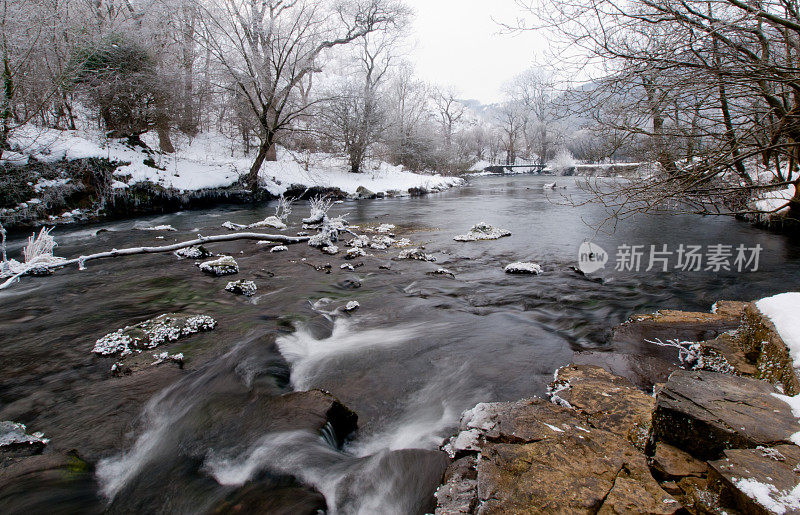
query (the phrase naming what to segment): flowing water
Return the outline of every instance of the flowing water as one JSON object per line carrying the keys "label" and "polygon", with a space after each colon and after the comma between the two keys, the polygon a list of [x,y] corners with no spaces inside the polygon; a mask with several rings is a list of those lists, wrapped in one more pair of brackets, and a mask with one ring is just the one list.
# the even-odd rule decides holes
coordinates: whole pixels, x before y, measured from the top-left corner
{"label": "flowing water", "polygon": [[[213,509],[245,484],[254,484],[275,503],[275,512],[309,512],[321,507],[337,513],[423,513],[440,472],[432,454],[401,449],[434,449],[455,429],[461,412],[483,401],[513,400],[543,393],[556,368],[573,361],[610,364],[631,375],[649,360],[675,360],[668,350],[642,342],[611,339],[611,329],[632,314],[667,308],[707,311],[716,300],[748,300],[798,287],[800,244],[734,220],[690,215],[642,216],[620,222],[613,234],[597,233],[590,225],[605,218],[600,206],[565,206],[560,194],[583,195],[571,178],[557,181],[567,189],[547,192],[542,185],[553,180],[532,176],[477,177],[461,188],[423,197],[344,202],[331,210],[357,225],[394,223],[398,237],[408,237],[438,259],[436,263],[391,260],[399,250],[377,251],[353,272],[338,268],[345,261],[299,244],[280,254],[249,241],[214,244],[212,250],[233,255],[242,268],[237,278],[254,280],[260,289],[253,298],[237,297],[222,290],[228,278],[211,278],[170,254],[139,256],[89,263],[86,271],[64,270],[49,278],[29,278],[0,296],[0,420],[21,421],[52,439],[47,453],[75,449],[96,467],[105,510],[197,513]],[[187,355],[186,368],[150,365],[149,355],[134,362],[134,374],[118,378],[109,376],[112,359],[91,356],[93,341],[108,332],[165,312],[205,313],[219,320],[219,328],[170,345],[167,350]],[[148,218],[146,223],[174,225],[178,232],[133,231],[134,221],[55,229],[59,255],[70,257],[99,250],[188,239],[192,234],[222,234],[221,222],[251,223],[273,213],[273,204],[251,209],[231,207]],[[614,257],[621,244],[677,248],[679,244],[762,246],[758,272],[614,271]],[[289,392],[318,388],[329,391],[359,415],[359,430],[343,443],[335,431],[308,432],[297,420],[307,416],[275,403]],[[573,271],[580,243],[592,240],[612,255],[606,269],[586,278]],[[481,220],[511,231],[513,236],[494,241],[459,243],[452,239]],[[541,276],[507,275],[502,266],[513,261],[535,261],[545,269]],[[299,219],[307,215],[307,203],[298,202],[288,232],[299,230]],[[355,299],[362,307],[350,316],[337,309]],[[331,263],[331,274],[308,267]],[[445,267],[455,276],[426,274]],[[24,243],[18,238],[11,241],[12,254]]]}

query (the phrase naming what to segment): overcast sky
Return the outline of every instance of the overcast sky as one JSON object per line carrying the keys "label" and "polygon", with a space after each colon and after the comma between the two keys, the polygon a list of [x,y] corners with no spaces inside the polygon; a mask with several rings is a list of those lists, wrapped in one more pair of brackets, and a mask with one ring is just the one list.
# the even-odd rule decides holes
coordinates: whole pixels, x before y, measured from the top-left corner
{"label": "overcast sky", "polygon": [[404,0],[416,12],[411,37],[417,43],[410,54],[420,78],[433,83],[456,86],[462,97],[466,99],[474,98],[484,103],[491,103],[500,100],[503,83],[533,64],[535,53],[543,49],[542,37],[530,32],[519,35],[500,34],[501,28],[494,20],[512,22],[523,14],[513,0]]}

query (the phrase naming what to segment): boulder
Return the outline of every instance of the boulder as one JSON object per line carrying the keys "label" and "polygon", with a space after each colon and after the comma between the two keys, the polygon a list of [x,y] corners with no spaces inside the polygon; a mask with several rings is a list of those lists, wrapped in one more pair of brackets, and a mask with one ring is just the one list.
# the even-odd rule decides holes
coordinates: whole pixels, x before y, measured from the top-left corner
{"label": "boulder", "polygon": [[656,355],[651,355],[647,353],[653,350],[653,346],[645,343],[644,345],[634,346],[624,345],[619,352],[586,351],[576,352],[573,358],[573,364],[584,364],[599,365],[613,374],[624,377],[629,380],[636,386],[646,391],[652,391],[655,385],[665,383],[672,372],[679,368],[675,361],[673,352]]}
{"label": "boulder", "polygon": [[574,427],[539,441],[523,444],[488,444],[483,447],[477,464],[478,496],[482,513],[532,513],[539,512],[610,513],[630,511],[630,507],[637,507],[634,511],[648,513],[675,513],[680,507],[677,501],[664,491],[651,476],[643,456],[625,440],[610,433],[595,429],[588,434]]}
{"label": "boulder", "polygon": [[800,477],[797,470],[800,465],[800,448],[795,445],[779,445],[772,448],[736,449],[724,451],[722,459],[710,462],[710,483],[719,492],[722,502],[749,514],[786,513],[800,513]]}
{"label": "boulder", "polygon": [[751,448],[761,445],[768,446],[791,442],[790,437],[800,430],[800,425],[792,413],[788,404],[773,395],[779,392],[769,383],[749,378],[711,372],[675,370],[657,396],[656,410],[653,419],[653,438],[671,444],[702,460],[715,459],[726,449],[739,448]]}
{"label": "boulder", "polygon": [[118,355],[123,357],[135,352],[153,349],[162,344],[168,343],[197,333],[211,330],[215,328],[217,323],[212,317],[205,315],[197,315],[174,313],[166,313],[131,326],[127,326],[107,334],[96,340],[92,352],[102,356]]}
{"label": "boulder", "polygon": [[83,461],[74,451],[66,454],[49,454],[5,460],[0,467],[0,505],[4,514],[65,513],[82,513],[89,514],[104,512],[104,504],[99,495],[93,467]]}
{"label": "boulder", "polygon": [[504,269],[505,273],[509,274],[534,275],[539,275],[543,273],[543,269],[539,264],[530,262],[514,262],[505,266]]}
{"label": "boulder", "polygon": [[514,402],[480,404],[462,416],[459,434],[451,439],[445,447],[451,454],[474,457],[474,473],[472,459],[459,459],[446,472],[447,481],[437,496],[439,513],[459,512],[477,505],[480,513],[529,513],[536,512],[609,513],[628,510],[632,507],[641,512],[658,513],[675,513],[680,507],[679,503],[662,489],[651,476],[644,456],[624,438],[605,430],[591,427],[588,419],[577,411],[535,398]]}
{"label": "boulder", "polygon": [[363,199],[373,199],[377,197],[376,193],[373,192],[363,186],[359,186],[356,191],[356,198]]}
{"label": "boulder", "polygon": [[650,435],[652,415],[655,407],[655,398],[635,388],[632,383],[625,378],[613,375],[600,367],[589,365],[569,365],[558,370],[554,381],[549,388],[551,400],[573,408],[588,418],[590,424],[594,427],[606,430],[627,438],[634,446],[643,451]]}
{"label": "boulder", "polygon": [[204,262],[198,265],[200,270],[210,275],[219,276],[234,274],[239,273],[239,268],[237,263],[233,257],[229,256],[220,256],[218,259]]}
{"label": "boulder", "polygon": [[254,295],[257,291],[257,285],[253,281],[247,280],[238,280],[236,281],[232,281],[227,283],[225,290],[232,293],[237,295],[241,295],[249,297]]}
{"label": "boulder", "polygon": [[271,484],[258,481],[250,482],[230,494],[211,509],[209,513],[219,515],[250,513],[266,513],[277,515],[314,515],[325,512],[327,508],[324,496],[311,488],[300,486],[286,486],[276,488]]}
{"label": "boulder", "polygon": [[468,233],[456,236],[453,238],[455,241],[466,242],[484,240],[495,240],[504,237],[511,236],[511,232],[506,230],[495,227],[485,222],[481,222],[473,226]]}
{"label": "boulder", "polygon": [[214,451],[234,448],[241,451],[266,438],[276,438],[288,434],[302,435],[301,442],[314,444],[323,438],[333,446],[341,446],[345,438],[356,429],[357,415],[328,393],[320,390],[293,392],[282,395],[267,395],[263,390],[271,391],[272,387],[266,384],[248,391],[236,379],[227,375],[214,377],[211,383],[205,384],[211,391],[170,424],[169,430],[150,451],[146,464],[122,484],[109,507],[109,513],[153,513],[165,511],[187,513],[203,513],[214,508],[227,513],[239,506],[260,506],[256,512],[292,513],[295,501],[272,490],[288,488],[304,490],[297,499],[297,513],[303,513],[306,508],[320,504],[316,491],[300,483],[298,479],[272,468],[270,463],[261,464],[248,479],[256,485],[249,489],[246,483],[232,492],[230,486],[221,485],[208,473],[207,462]]}
{"label": "boulder", "polygon": [[28,429],[24,424],[7,421],[0,421],[0,459],[24,456],[28,456],[42,453],[49,440],[43,437],[41,433],[27,434]]}

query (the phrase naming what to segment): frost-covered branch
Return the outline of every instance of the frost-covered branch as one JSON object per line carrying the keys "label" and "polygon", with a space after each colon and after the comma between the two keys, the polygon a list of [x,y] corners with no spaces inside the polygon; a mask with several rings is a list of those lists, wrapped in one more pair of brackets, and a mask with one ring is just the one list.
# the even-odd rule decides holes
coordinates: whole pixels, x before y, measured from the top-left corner
{"label": "frost-covered branch", "polygon": [[332,199],[321,195],[310,198],[310,216],[301,221],[305,224],[318,224],[323,223],[327,216],[327,213],[333,205]]}
{"label": "frost-covered branch", "polygon": [[279,219],[285,223],[290,215],[291,215],[292,209],[293,200],[287,198],[283,195],[281,195],[278,200],[275,212],[275,217]]}
{"label": "frost-covered branch", "polygon": [[651,340],[645,339],[645,342],[660,346],[678,348],[679,359],[682,364],[693,365],[698,361],[700,350],[700,346],[697,342],[685,341],[681,341],[677,339],[670,339],[665,342],[658,338]]}
{"label": "frost-covered branch", "polygon": [[[55,263],[36,265],[37,269],[50,270],[76,264],[82,269],[87,261],[116,257],[143,254],[172,252],[180,249],[198,245],[219,242],[232,241],[244,239],[255,240],[266,240],[290,244],[308,241],[310,237],[293,237],[289,236],[259,233],[235,233],[202,237],[192,240],[165,246],[147,247],[135,247],[123,249],[114,249],[110,251],[81,256],[71,259],[62,259]],[[17,280],[31,269],[27,268],[22,271],[13,275],[0,285],[0,290],[8,288]]]}
{"label": "frost-covered branch", "polygon": [[35,232],[29,237],[28,242],[23,250],[24,262],[22,263],[14,259],[8,260],[5,255],[5,242],[3,242],[4,258],[0,265],[0,278],[11,276],[18,276],[35,272],[46,273],[50,267],[55,267],[61,265],[66,259],[54,256],[53,251],[57,244],[54,239],[50,234],[51,228],[42,228],[37,236]]}

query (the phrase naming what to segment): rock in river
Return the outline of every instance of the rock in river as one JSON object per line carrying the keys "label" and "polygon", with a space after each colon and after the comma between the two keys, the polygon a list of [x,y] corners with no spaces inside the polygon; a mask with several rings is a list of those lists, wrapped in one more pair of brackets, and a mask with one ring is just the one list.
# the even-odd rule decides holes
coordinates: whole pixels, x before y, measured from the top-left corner
{"label": "rock in river", "polygon": [[627,379],[613,375],[600,367],[585,365],[569,365],[558,370],[554,381],[549,388],[552,400],[573,408],[588,418],[593,426],[616,433],[628,439],[634,446],[643,451],[650,434],[652,415],[655,408],[655,399],[636,388]]}
{"label": "rock in river", "polygon": [[459,513],[466,508],[480,506],[481,513],[529,513],[548,512],[581,513],[618,513],[625,512],[674,513],[680,509],[679,503],[660,487],[651,475],[644,456],[624,438],[603,429],[592,427],[586,417],[571,409],[534,398],[515,402],[480,404],[462,416],[459,435],[450,440],[445,449],[457,455],[475,457],[474,471],[470,461],[458,460],[447,470],[447,481],[437,492],[437,514]]}
{"label": "rock in river", "polygon": [[770,383],[753,379],[712,372],[676,370],[658,394],[656,410],[653,419],[653,430],[655,439],[669,443],[701,459],[716,459],[725,449],[740,448],[752,448],[762,445],[768,446],[790,443],[792,435],[800,430],[800,425],[794,416],[788,404],[775,396],[778,392]]}

